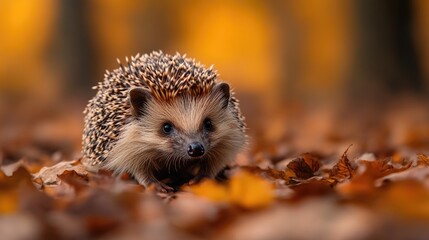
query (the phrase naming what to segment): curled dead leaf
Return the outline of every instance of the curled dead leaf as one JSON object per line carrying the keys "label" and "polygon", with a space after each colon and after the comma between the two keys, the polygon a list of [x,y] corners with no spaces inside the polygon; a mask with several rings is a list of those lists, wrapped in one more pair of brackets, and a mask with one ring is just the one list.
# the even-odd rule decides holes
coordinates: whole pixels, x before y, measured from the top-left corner
{"label": "curled dead leaf", "polygon": [[307,179],[313,177],[320,167],[320,164],[318,158],[314,156],[309,153],[304,153],[299,157],[290,162],[287,166],[287,175],[290,177],[295,177],[301,179]]}
{"label": "curled dead leaf", "polygon": [[89,186],[88,185],[87,183],[89,179],[88,176],[89,175],[83,175],[78,173],[74,170],[65,170],[62,174],[58,175],[58,178],[63,181],[72,186],[73,186],[76,191],[79,192]]}
{"label": "curled dead leaf", "polygon": [[351,144],[345,151],[337,164],[330,170],[329,175],[328,181],[332,181],[333,183],[338,182],[342,182],[346,180],[346,179],[350,179],[354,174],[355,170],[352,166],[347,156],[347,152],[351,146]]}

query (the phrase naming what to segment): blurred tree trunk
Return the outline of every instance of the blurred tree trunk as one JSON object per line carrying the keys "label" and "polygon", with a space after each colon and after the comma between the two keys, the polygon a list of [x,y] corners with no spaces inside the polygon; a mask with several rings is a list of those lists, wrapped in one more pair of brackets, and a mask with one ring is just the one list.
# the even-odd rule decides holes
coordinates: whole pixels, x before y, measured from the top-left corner
{"label": "blurred tree trunk", "polygon": [[360,102],[363,98],[371,101],[373,100],[386,99],[385,97],[394,96],[398,94],[410,92],[417,93],[423,90],[423,82],[422,75],[417,56],[413,36],[413,14],[412,1],[402,0],[356,0],[357,17],[357,30],[358,32],[356,42],[357,48],[355,65],[348,87],[348,96]]}
{"label": "blurred tree trunk", "polygon": [[67,94],[76,94],[80,95],[88,93],[88,91],[80,91],[83,89],[89,89],[94,84],[91,80],[93,73],[92,49],[90,40],[87,11],[87,2],[83,0],[75,0],[73,1],[61,1],[60,8],[58,31],[57,37],[58,47],[58,54],[59,64],[61,68],[64,82],[64,88]]}

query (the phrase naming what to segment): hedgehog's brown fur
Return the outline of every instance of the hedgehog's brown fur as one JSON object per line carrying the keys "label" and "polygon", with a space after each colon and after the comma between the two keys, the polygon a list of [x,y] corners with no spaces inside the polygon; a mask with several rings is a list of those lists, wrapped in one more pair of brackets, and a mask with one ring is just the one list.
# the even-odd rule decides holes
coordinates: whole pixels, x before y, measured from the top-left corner
{"label": "hedgehog's brown fur", "polygon": [[[221,108],[217,108],[215,104],[220,105],[220,95],[213,92],[214,87],[218,85],[216,71],[211,68],[207,69],[193,60],[179,54],[173,56],[159,52],[153,52],[147,55],[132,57],[124,67],[118,60],[120,67],[112,72],[106,72],[104,81],[100,83],[95,87],[98,91],[95,97],[90,100],[84,112],[85,116],[85,124],[83,136],[83,149],[84,157],[94,166],[105,166],[118,172],[128,172],[133,175],[143,184],[151,183],[153,179],[147,179],[147,168],[141,166],[149,162],[151,158],[159,158],[159,151],[168,151],[159,145],[160,150],[151,155],[148,143],[163,141],[159,135],[146,133],[155,129],[148,129],[143,127],[144,123],[158,121],[152,116],[137,119],[130,103],[129,94],[131,89],[136,88],[148,89],[154,100],[150,102],[153,109],[149,115],[160,115],[164,111],[168,116],[173,118],[183,116],[186,106],[203,109],[196,109],[187,113],[200,120],[200,114],[223,115]],[[231,90],[226,114],[217,124],[224,124],[222,130],[226,132],[212,136],[220,137],[217,149],[215,153],[206,156],[218,159],[210,164],[220,165],[213,167],[209,175],[214,176],[226,162],[231,161],[244,144],[244,133],[245,127],[244,120],[238,107],[238,103]],[[187,117],[183,118],[174,121],[186,122]],[[145,138],[144,143],[135,140],[139,138]],[[232,146],[226,146],[221,144],[228,144]],[[202,101],[206,105],[201,105]]]}

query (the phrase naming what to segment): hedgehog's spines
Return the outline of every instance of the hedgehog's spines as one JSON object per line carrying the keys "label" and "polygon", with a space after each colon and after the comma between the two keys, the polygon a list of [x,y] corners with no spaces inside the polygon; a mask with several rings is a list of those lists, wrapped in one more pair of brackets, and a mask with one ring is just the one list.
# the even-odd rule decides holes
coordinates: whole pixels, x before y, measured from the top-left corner
{"label": "hedgehog's spines", "polygon": [[119,58],[117,58],[117,61],[123,74],[127,73],[126,72],[124,67],[121,62]]}

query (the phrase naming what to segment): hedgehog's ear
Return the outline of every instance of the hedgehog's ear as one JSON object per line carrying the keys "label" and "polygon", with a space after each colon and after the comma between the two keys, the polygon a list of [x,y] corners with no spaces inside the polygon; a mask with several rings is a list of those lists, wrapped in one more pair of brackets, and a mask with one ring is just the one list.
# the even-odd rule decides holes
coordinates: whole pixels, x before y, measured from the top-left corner
{"label": "hedgehog's ear", "polygon": [[149,90],[139,87],[135,87],[137,88],[132,88],[129,93],[129,99],[133,110],[133,114],[136,116],[141,116],[145,114],[146,113],[147,103],[152,97],[152,96]]}
{"label": "hedgehog's ear", "polygon": [[228,105],[230,98],[230,88],[228,84],[226,83],[221,83],[214,86],[213,91],[215,94],[219,94],[221,96],[222,102],[222,108],[224,108],[225,109]]}

